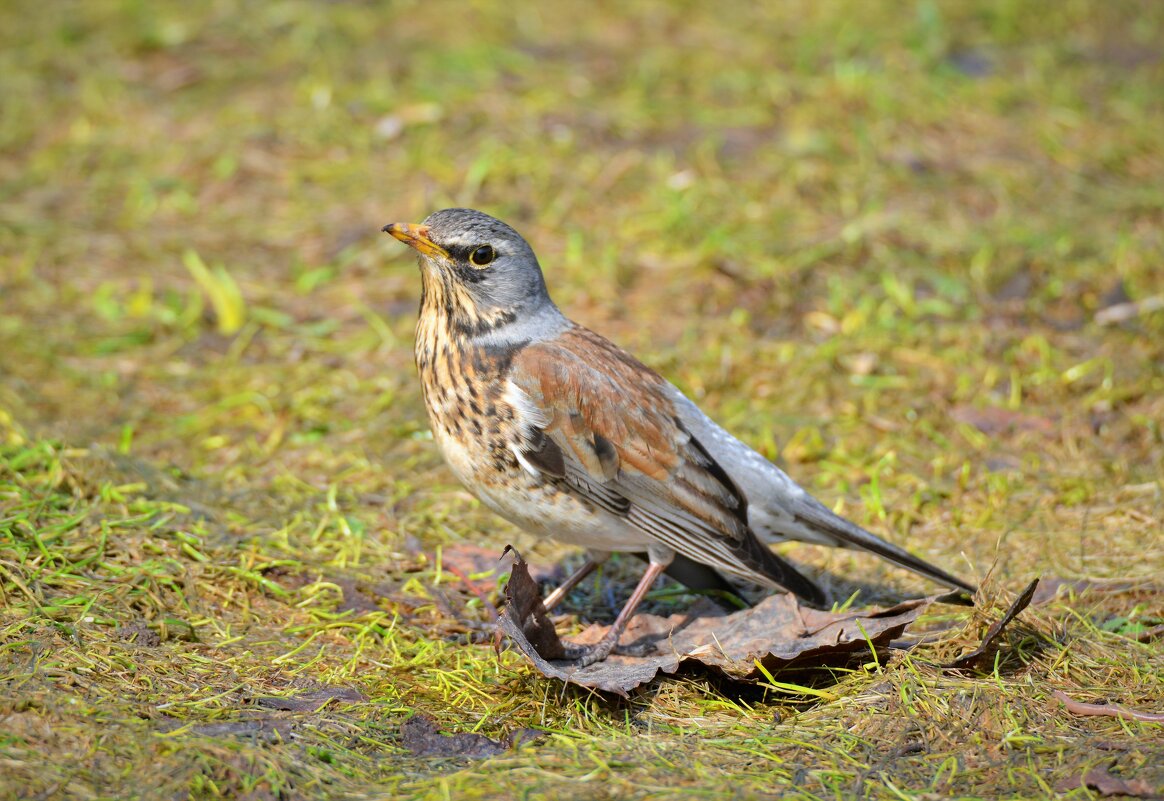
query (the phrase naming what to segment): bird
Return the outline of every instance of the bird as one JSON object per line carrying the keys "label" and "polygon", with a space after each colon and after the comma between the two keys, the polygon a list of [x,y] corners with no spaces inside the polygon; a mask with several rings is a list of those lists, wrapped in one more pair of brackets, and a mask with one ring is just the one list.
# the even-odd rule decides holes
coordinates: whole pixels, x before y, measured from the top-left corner
{"label": "bird", "polygon": [[816,584],[768,546],[789,540],[867,551],[947,587],[973,594],[976,587],[832,512],[774,464],[713,421],[672,383],[606,338],[569,319],[551,300],[540,264],[528,242],[511,226],[479,210],[451,208],[434,212],[420,224],[392,223],[381,230],[416,250],[422,285],[414,354],[433,437],[456,478],[489,509],[528,532],[586,548],[587,561],[543,600],[549,610],[615,551],[645,555],[648,566],[608,632],[594,645],[569,645],[567,657],[581,667],[607,659],[656,577],[670,568],[690,584],[728,577],[791,593],[813,606],[824,606],[828,599]]}

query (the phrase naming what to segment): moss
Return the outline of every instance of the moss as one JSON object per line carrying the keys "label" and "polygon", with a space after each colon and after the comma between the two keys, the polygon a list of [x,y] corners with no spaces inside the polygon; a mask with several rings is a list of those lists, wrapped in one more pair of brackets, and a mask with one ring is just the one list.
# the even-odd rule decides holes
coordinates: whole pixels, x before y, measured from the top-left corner
{"label": "moss", "polygon": [[[0,170],[0,722],[0,788],[16,796],[292,798],[379,792],[403,797],[704,796],[1035,797],[1103,760],[1161,787],[1164,755],[1151,724],[1067,716],[1050,691],[1160,710],[1164,697],[1159,641],[1138,641],[1160,623],[1163,516],[1159,478],[1164,472],[1164,315],[1148,306],[1124,321],[1097,323],[1102,307],[1158,296],[1164,201],[1164,63],[1159,59],[1160,4],[924,2],[904,16],[899,3],[721,8],[634,2],[616,8],[338,4],[20,3],[0,10]],[[376,231],[450,204],[477,206],[513,222],[536,246],[558,305],[640,354],[827,502],[936,561],[984,581],[984,610],[929,621],[944,633],[891,663],[827,677],[777,676],[827,693],[762,694],[696,675],[658,683],[620,704],[540,681],[514,653],[494,654],[487,608],[434,554],[458,542],[509,543],[546,562],[569,553],[502,524],[452,483],[428,437],[410,350],[418,284],[410,256]],[[985,680],[954,676],[934,668],[973,644],[1012,591],[1037,574],[1117,582],[1032,608],[1008,637],[1006,660]],[[495,736],[532,726],[550,736],[485,763],[413,759],[399,746],[398,724],[420,711],[447,728]],[[885,587],[883,598],[924,589],[909,577],[871,560],[795,546],[791,557]],[[582,592],[572,610],[602,615],[601,593]],[[325,698],[320,708],[270,698]]]}

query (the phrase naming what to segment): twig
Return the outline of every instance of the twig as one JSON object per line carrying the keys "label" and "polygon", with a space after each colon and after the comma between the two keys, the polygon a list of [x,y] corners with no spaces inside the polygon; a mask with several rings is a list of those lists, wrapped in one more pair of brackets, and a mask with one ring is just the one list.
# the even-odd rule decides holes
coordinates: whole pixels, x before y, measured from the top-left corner
{"label": "twig", "polygon": [[1164,713],[1143,712],[1112,704],[1094,704],[1076,701],[1057,689],[1051,692],[1055,698],[1062,702],[1067,711],[1077,715],[1086,716],[1110,716],[1146,722],[1164,723]]}
{"label": "twig", "polygon": [[1164,309],[1164,295],[1155,295],[1133,302],[1118,303],[1100,310],[1094,315],[1094,321],[1100,325],[1109,325],[1123,322],[1145,314]]}
{"label": "twig", "polygon": [[1164,635],[1164,625],[1159,625],[1141,632],[1135,638],[1137,642],[1146,643]]}

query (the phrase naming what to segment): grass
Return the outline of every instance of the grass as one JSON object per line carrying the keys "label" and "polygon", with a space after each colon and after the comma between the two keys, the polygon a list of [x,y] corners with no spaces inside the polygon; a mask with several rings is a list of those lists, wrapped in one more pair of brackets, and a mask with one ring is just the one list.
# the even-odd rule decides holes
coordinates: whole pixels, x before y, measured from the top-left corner
{"label": "grass", "polygon": [[[1164,313],[1145,313],[1111,326],[1094,321],[1103,306],[1160,294],[1164,232],[1164,11],[1158,3],[883,2],[706,8],[653,2],[526,9],[499,3],[452,4],[31,2],[16,0],[0,16],[0,599],[0,796],[21,798],[590,797],[1018,798],[1043,796],[1096,764],[1164,788],[1164,737],[1158,724],[1068,715],[1050,693],[1164,709],[1164,665],[1158,640],[1138,641],[1164,617]],[[615,702],[544,682],[513,652],[494,653],[486,608],[436,557],[450,544],[515,545],[545,562],[570,552],[502,524],[454,484],[431,444],[411,360],[411,332],[420,284],[409,254],[377,230],[455,203],[481,208],[513,222],[536,247],[559,306],[635,351],[828,503],[955,571],[984,580],[982,609],[930,621],[954,626],[928,646],[828,678],[778,674],[767,692],[685,674]],[[972,646],[1014,593],[1036,574],[1107,582],[1024,612],[990,677],[953,676],[934,667]],[[546,738],[482,763],[412,758],[399,746],[399,724],[413,713],[431,714],[446,731],[545,730]],[[926,588],[875,561],[795,547],[792,557],[884,587],[881,599]],[[588,614],[601,600],[582,594],[571,608]]]}

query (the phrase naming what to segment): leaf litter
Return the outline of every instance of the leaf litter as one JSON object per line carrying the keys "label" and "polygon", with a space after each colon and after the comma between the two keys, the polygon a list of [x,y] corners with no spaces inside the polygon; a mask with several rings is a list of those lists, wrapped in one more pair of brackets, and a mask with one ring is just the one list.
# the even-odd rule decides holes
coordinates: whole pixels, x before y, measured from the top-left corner
{"label": "leaf litter", "polygon": [[[754,607],[729,613],[710,600],[700,599],[682,613],[665,616],[639,613],[630,621],[615,653],[603,661],[584,667],[563,659],[565,650],[542,604],[540,589],[520,556],[516,556],[505,592],[505,608],[498,621],[502,630],[543,675],[571,684],[621,695],[663,674],[674,674],[683,666],[702,666],[740,682],[756,682],[789,665],[822,667],[843,665],[862,655],[880,654],[938,598],[930,597],[906,601],[884,609],[872,608],[857,611],[829,612],[801,606],[791,594],[770,595]],[[572,640],[583,645],[599,641],[610,627],[593,624]]]}
{"label": "leaf litter", "polygon": [[1054,789],[1062,794],[1081,787],[1093,790],[1101,797],[1119,796],[1146,799],[1161,799],[1163,795],[1155,791],[1146,780],[1134,778],[1124,778],[1110,773],[1106,767],[1097,766],[1078,776],[1059,783]]}
{"label": "leaf litter", "polygon": [[401,745],[414,756],[482,759],[499,755],[524,743],[531,742],[545,736],[544,732],[535,729],[523,728],[514,730],[501,740],[495,740],[479,733],[463,732],[448,734],[442,733],[433,719],[425,715],[415,715],[404,722],[401,727]]}

